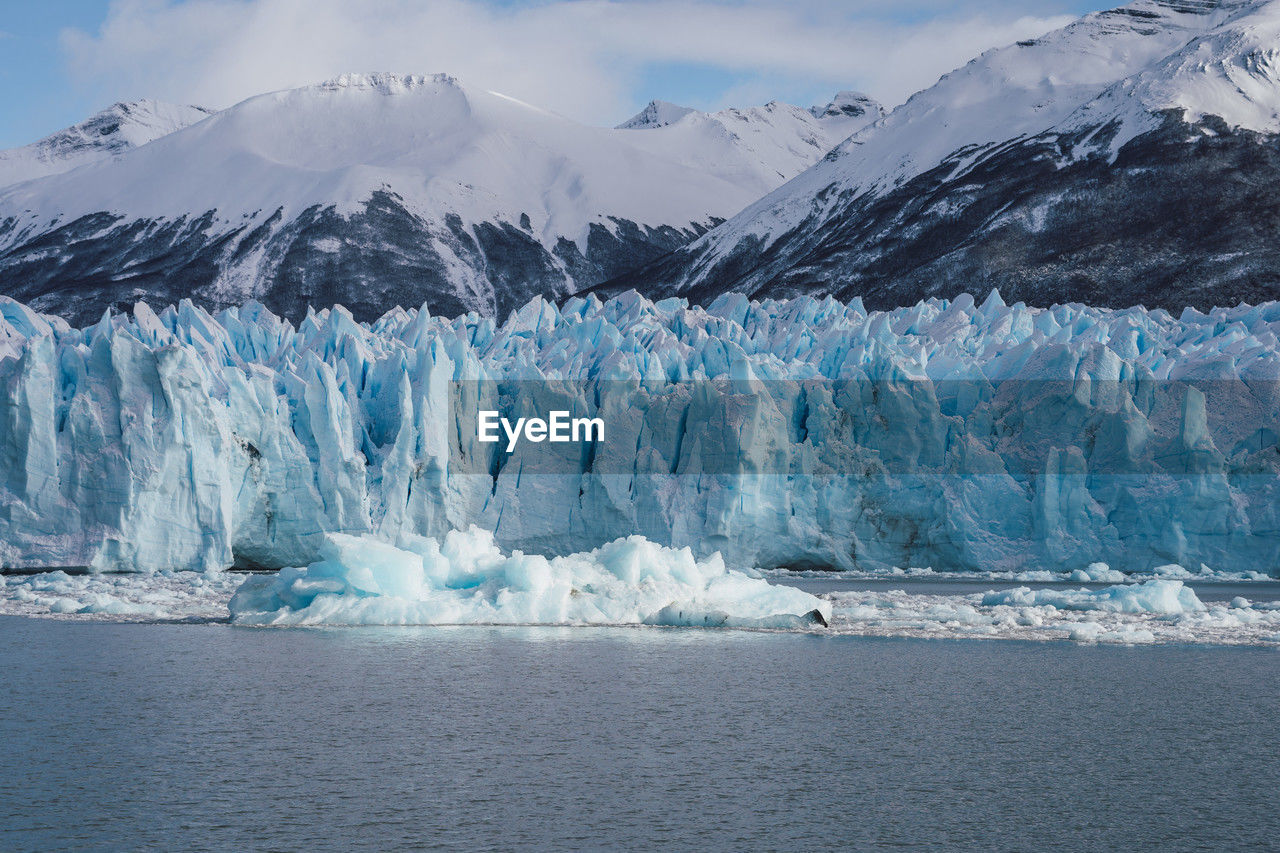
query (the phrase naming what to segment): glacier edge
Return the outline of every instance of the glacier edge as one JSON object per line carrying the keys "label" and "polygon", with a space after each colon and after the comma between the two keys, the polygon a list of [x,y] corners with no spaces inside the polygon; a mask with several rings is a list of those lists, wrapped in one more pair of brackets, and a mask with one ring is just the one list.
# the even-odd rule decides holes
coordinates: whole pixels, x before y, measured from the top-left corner
{"label": "glacier edge", "polygon": [[[450,319],[398,308],[372,324],[358,323],[342,308],[311,313],[296,327],[253,303],[212,315],[185,301],[157,314],[144,304],[81,330],[0,297],[0,567],[86,567],[102,571],[219,570],[233,565],[272,569],[314,563],[328,534],[441,537],[474,524],[492,532],[499,547],[552,556],[580,552],[635,534],[704,558],[719,550],[730,567],[877,568],[918,565],[968,571],[1075,570],[1099,560],[1127,572],[1168,564],[1275,573],[1280,563],[1280,343],[1280,303],[1186,312],[1005,305],[995,293],[980,305],[968,295],[877,313],[827,298],[755,302],[730,293],[703,310],[680,300],[574,298],[559,307],[536,298],[501,323],[472,314]],[[535,411],[568,396],[568,406],[606,413],[612,435],[600,447],[556,451],[532,444],[506,456],[476,443],[463,427],[484,398],[515,411]]]}

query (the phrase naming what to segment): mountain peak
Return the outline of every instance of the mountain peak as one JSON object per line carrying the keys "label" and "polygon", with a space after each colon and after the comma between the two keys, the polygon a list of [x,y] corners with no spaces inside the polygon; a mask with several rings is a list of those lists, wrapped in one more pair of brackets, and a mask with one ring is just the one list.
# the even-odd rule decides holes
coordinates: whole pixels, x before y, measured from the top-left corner
{"label": "mountain peak", "polygon": [[147,99],[118,102],[83,121],[48,136],[33,145],[52,155],[65,155],[90,148],[113,153],[144,144],[175,130],[211,115],[213,111],[199,106],[173,104]]}
{"label": "mountain peak", "polygon": [[[366,318],[378,316],[391,305],[431,302],[433,310],[503,312],[537,294],[558,296],[596,284],[677,248],[814,163],[840,139],[846,120],[819,120],[800,108],[780,105],[707,114],[663,103],[653,104],[654,127],[646,132],[593,127],[445,75],[377,74],[346,74],[321,83],[250,97],[181,132],[66,173],[0,188],[0,285],[31,288],[51,284],[62,296],[86,292],[84,318],[99,314],[104,304],[194,296],[218,307],[255,297],[298,317],[309,303],[345,302]],[[142,285],[115,265],[90,279],[68,270],[68,258],[84,255],[89,243],[96,259],[131,255],[165,274]],[[45,278],[32,273],[31,263],[44,264]],[[55,232],[56,250],[39,240]],[[180,257],[171,252],[175,239],[184,246]],[[89,227],[96,230],[85,243],[77,242]]]}
{"label": "mountain peak", "polygon": [[630,119],[616,127],[619,129],[641,129],[663,127],[671,124],[691,113],[696,112],[693,109],[662,100],[651,100],[645,108]]}
{"label": "mountain peak", "polygon": [[386,72],[374,72],[370,73],[347,73],[318,84],[317,89],[328,91],[351,89],[371,90],[386,95],[400,94],[433,85],[462,88],[458,79],[449,74],[441,73],[427,75]]}
{"label": "mountain peak", "polygon": [[878,101],[863,93],[851,90],[845,90],[837,93],[831,101],[825,106],[814,106],[809,111],[817,118],[829,118],[840,116],[855,118],[869,117],[873,121],[883,116],[886,112],[884,108]]}
{"label": "mountain peak", "polygon": [[199,106],[173,104],[147,99],[125,102],[118,102],[80,122],[23,147],[0,152],[0,187],[26,180],[66,171],[85,164],[117,156],[210,116],[214,112]]}

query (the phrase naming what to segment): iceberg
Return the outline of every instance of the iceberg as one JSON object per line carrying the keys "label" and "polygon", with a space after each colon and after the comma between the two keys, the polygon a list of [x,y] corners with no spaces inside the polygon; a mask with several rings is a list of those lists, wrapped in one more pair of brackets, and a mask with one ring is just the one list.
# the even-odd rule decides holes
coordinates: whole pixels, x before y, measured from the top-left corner
{"label": "iceberg", "polygon": [[[934,299],[883,313],[829,298],[754,301],[729,293],[703,309],[678,298],[652,302],[631,292],[605,301],[589,295],[557,306],[536,298],[500,322],[473,314],[445,318],[421,309],[395,309],[374,323],[359,323],[342,307],[311,313],[295,327],[254,303],[212,314],[186,300],[157,313],[143,303],[81,329],[0,296],[0,568],[57,568],[139,572],[278,569],[324,563],[336,533],[399,547],[413,536],[437,540],[474,525],[491,532],[497,548],[550,557],[586,553],[633,534],[704,560],[719,552],[729,568],[883,570],[904,565],[989,573],[1057,572],[1104,579],[1179,564],[1219,572],[1280,572],[1280,303],[1186,312],[1007,305],[999,297]],[[603,421],[603,440],[591,443],[479,442],[475,422],[482,409],[515,419],[562,411]]]}
{"label": "iceberg", "polygon": [[710,627],[793,628],[808,624],[828,625],[831,604],[800,590],[727,570],[719,554],[699,562],[688,548],[669,549],[635,536],[613,542],[589,553],[549,558],[517,552],[503,555],[489,532],[476,528],[448,533],[443,541],[408,535],[398,545],[342,534],[329,534],[321,548],[321,559],[305,568],[286,568],[275,575],[250,577],[229,600],[232,623],[262,625],[627,624]]}
{"label": "iceberg", "polygon": [[986,606],[1011,605],[1030,607],[1052,606],[1060,609],[1128,613],[1176,614],[1199,612],[1207,609],[1192,589],[1179,580],[1153,579],[1142,583],[1114,585],[1100,590],[1081,589],[1077,590],[1043,589],[1034,590],[1024,587],[986,594],[981,603]]}

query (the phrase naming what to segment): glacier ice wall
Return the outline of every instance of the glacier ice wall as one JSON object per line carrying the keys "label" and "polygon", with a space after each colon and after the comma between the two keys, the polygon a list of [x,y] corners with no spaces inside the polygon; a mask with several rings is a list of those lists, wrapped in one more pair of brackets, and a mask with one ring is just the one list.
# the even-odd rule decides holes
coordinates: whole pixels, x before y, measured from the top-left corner
{"label": "glacier ice wall", "polygon": [[[995,293],[980,305],[967,296],[878,313],[828,299],[754,302],[729,294],[705,309],[628,294],[610,300],[574,299],[559,308],[536,299],[501,323],[471,315],[450,319],[399,308],[372,324],[357,323],[341,308],[310,314],[297,328],[253,304],[211,315],[186,302],[157,314],[144,304],[81,330],[0,297],[0,566],[145,571],[312,564],[329,533],[371,535],[392,543],[409,534],[436,538],[474,524],[492,532],[499,547],[552,555],[586,551],[633,533],[704,557],[719,550],[730,566],[872,568],[915,565],[961,570],[1076,569],[1100,560],[1127,572],[1169,563],[1274,572],[1280,564],[1280,302],[1174,316],[1162,311],[1006,306]],[[526,415],[554,405],[605,417],[607,439],[597,446],[523,444],[512,453],[476,442],[471,425],[482,403]]]}

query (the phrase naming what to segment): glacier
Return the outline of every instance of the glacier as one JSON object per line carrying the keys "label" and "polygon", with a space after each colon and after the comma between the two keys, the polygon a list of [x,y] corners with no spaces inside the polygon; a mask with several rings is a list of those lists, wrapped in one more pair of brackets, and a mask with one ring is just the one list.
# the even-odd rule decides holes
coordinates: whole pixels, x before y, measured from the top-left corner
{"label": "glacier", "polygon": [[[496,547],[555,559],[636,535],[704,561],[719,551],[727,567],[874,570],[928,566],[957,572],[1088,572],[1099,562],[1110,572],[1151,572],[1170,564],[1220,572],[1276,573],[1280,562],[1280,343],[1280,303],[1184,312],[1006,305],[994,291],[980,304],[968,295],[881,312],[828,298],[754,301],[729,293],[703,309],[678,299],[575,297],[558,306],[536,298],[501,322],[471,314],[451,318],[400,308],[371,323],[358,323],[342,308],[313,312],[295,326],[253,303],[211,314],[186,301],[157,313],[143,303],[82,329],[4,298],[0,308],[0,567],[142,572],[299,567],[317,563],[335,533],[395,545],[409,537],[445,538],[472,525],[491,532]],[[510,414],[564,408],[606,419],[606,441],[590,446],[523,443],[511,454],[477,442],[468,427],[485,401]]]}

